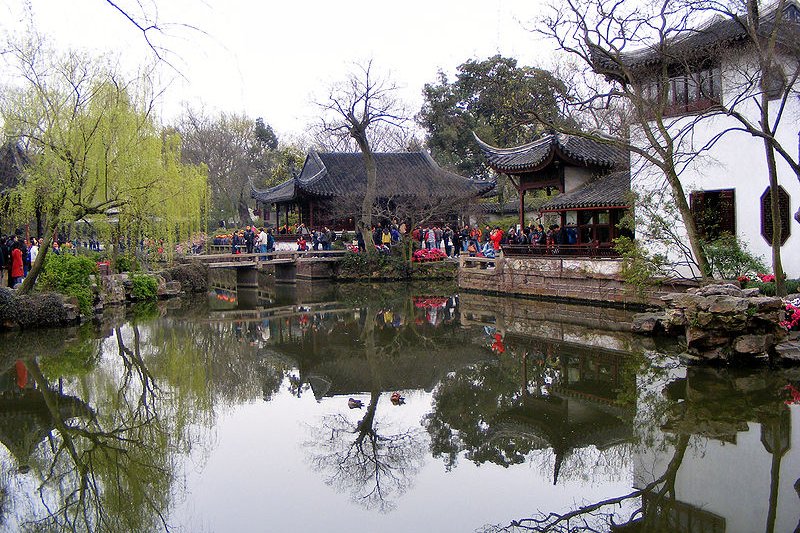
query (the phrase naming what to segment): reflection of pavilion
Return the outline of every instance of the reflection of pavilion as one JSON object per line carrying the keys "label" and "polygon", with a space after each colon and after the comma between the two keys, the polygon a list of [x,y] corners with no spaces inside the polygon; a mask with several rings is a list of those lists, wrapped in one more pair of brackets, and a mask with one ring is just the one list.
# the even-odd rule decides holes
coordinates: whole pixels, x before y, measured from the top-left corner
{"label": "reflection of pavilion", "polygon": [[[291,357],[297,364],[301,380],[308,383],[317,399],[327,396],[348,395],[374,391],[413,390],[423,389],[430,391],[447,373],[487,358],[486,350],[467,341],[466,334],[460,330],[448,328],[448,336],[434,328],[427,328],[428,341],[423,343],[418,340],[408,326],[399,331],[376,331],[376,343],[379,352],[385,349],[389,338],[396,334],[402,347],[391,353],[379,353],[373,362],[368,361],[361,346],[352,344],[358,333],[354,330],[348,335],[347,325],[339,324],[335,335],[311,331],[299,343],[282,343],[274,347],[283,355]],[[454,343],[459,344],[459,349],[453,350]]]}
{"label": "reflection of pavilion", "polygon": [[[553,482],[556,483],[564,459],[574,450],[592,446],[601,450],[630,441],[633,436],[633,411],[619,400],[619,391],[636,385],[632,382],[628,383],[621,370],[630,353],[554,340],[508,335],[505,340],[512,355],[520,360],[524,393],[521,402],[500,414],[501,421],[519,426],[517,430],[527,434],[535,434],[552,448],[555,458]],[[548,367],[551,377],[547,380],[541,380],[543,367]],[[538,393],[543,385],[547,392],[543,395]],[[531,384],[535,386],[533,395],[529,392]]]}
{"label": "reflection of pavilion", "polygon": [[538,437],[552,449],[555,456],[555,464],[552,484],[556,484],[563,461],[574,450],[593,446],[601,450],[629,441],[632,437],[632,427],[630,417],[621,412],[618,416],[606,409],[602,409],[587,400],[576,398],[565,398],[555,395],[551,397],[528,398],[520,405],[503,412],[500,416],[501,423],[516,426],[515,433]]}
{"label": "reflection of pavilion", "polygon": [[458,369],[486,358],[486,352],[479,347],[466,345],[463,350],[454,351],[450,349],[438,350],[409,350],[395,357],[381,359],[380,364],[371,369],[363,357],[346,357],[317,362],[309,359],[299,361],[301,379],[309,383],[315,396],[318,400],[326,396],[348,395],[369,392],[377,385],[381,391],[408,390],[424,390],[431,391],[447,373]]}
{"label": "reflection of pavilion", "polygon": [[[452,321],[448,323],[442,319],[453,314],[451,308],[442,308],[435,326],[426,320],[419,320],[428,309],[415,307],[410,299],[401,306],[370,309],[353,307],[339,301],[290,305],[262,309],[222,311],[214,313],[212,320],[233,321],[249,332],[252,327],[269,328],[268,353],[290,363],[299,370],[300,383],[308,383],[317,400],[326,396],[349,395],[375,391],[411,390],[420,389],[431,390],[447,373],[487,358],[486,350],[473,343],[471,335]],[[363,336],[366,320],[374,321],[371,335],[374,341],[374,353],[367,354]]]}

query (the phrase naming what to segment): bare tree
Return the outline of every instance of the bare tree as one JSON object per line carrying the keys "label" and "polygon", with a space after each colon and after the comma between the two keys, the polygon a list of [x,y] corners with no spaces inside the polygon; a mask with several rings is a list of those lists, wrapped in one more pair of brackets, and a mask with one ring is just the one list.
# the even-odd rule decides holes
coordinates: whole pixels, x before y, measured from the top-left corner
{"label": "bare tree", "polygon": [[[382,125],[401,129],[407,120],[405,111],[396,97],[397,86],[374,72],[372,60],[364,64],[358,65],[345,81],[332,86],[328,94],[327,101],[318,103],[324,110],[319,130],[333,138],[354,140],[363,155],[367,179],[367,183],[358,218],[357,227],[365,243],[370,242],[370,229],[372,225],[372,210],[377,194],[377,169],[372,138],[374,130]],[[367,252],[372,253],[374,248],[367,246]]]}
{"label": "bare tree", "polygon": [[[203,164],[207,166],[212,198],[212,212],[221,219],[233,218],[243,224],[249,224],[251,220],[248,203],[250,196],[249,179],[272,171],[270,157],[277,145],[277,141],[273,133],[271,142],[262,141],[257,135],[259,121],[242,115],[222,113],[214,117],[206,115],[202,110],[196,110],[187,107],[179,121],[177,128],[181,134],[183,142],[182,158],[190,164]],[[273,131],[261,121],[261,128]]]}
{"label": "bare tree", "polygon": [[157,2],[153,0],[102,0],[119,14],[141,34],[147,46],[158,61],[163,63],[180,75],[180,71],[173,60],[177,57],[173,51],[164,41],[172,37],[175,30],[187,30],[205,35],[205,31],[194,25],[184,22],[165,21],[160,19]]}

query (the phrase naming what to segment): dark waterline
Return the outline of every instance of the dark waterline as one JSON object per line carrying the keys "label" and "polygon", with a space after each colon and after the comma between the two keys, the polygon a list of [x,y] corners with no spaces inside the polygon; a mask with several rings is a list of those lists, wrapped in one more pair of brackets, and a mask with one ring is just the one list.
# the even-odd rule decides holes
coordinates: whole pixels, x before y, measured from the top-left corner
{"label": "dark waterline", "polygon": [[171,301],[108,314],[98,326],[0,336],[0,454],[0,529],[11,531],[278,531],[440,531],[513,530],[512,521],[574,511],[582,506],[610,500],[555,526],[608,531],[613,523],[634,522],[625,531],[794,532],[800,518],[800,499],[794,485],[800,476],[799,371],[685,368],[672,356],[679,348],[628,334],[630,311],[458,293],[451,287],[297,285],[236,292],[222,276],[206,299]]}

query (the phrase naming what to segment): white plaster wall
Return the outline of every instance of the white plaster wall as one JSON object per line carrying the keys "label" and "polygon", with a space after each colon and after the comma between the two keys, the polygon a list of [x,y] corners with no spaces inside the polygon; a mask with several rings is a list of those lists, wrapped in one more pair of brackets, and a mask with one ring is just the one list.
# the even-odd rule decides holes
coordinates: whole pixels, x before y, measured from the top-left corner
{"label": "white plaster wall", "polygon": [[[768,184],[763,142],[746,133],[733,131],[727,133],[680,175],[687,196],[693,190],[735,189],[737,236],[751,252],[762,257],[766,265],[771,266],[771,248],[761,235],[760,198]],[[795,94],[790,97],[776,136],[793,157],[798,157],[798,135],[800,128],[800,98]],[[735,119],[725,116],[707,117],[695,124],[692,135],[687,138],[695,150],[705,146],[721,131],[740,126]],[[632,187],[636,192],[648,194],[657,189],[664,177],[640,157],[632,156]],[[790,226],[790,235],[781,250],[783,267],[789,277],[800,278],[800,225],[792,219]],[[790,216],[800,208],[800,183],[787,164],[778,156],[777,163],[780,183],[790,196]],[[737,95],[735,88],[742,87],[743,72],[728,64],[723,66],[723,101],[728,105]],[[754,100],[747,105],[743,104],[736,107],[753,121],[757,122],[758,113]],[[696,117],[677,118],[671,125],[672,130],[683,127]],[[632,140],[641,146],[646,146],[641,133],[632,128]],[[772,103],[771,116],[775,116],[777,101]]]}
{"label": "white plaster wall", "polygon": [[[726,521],[726,533],[747,533],[766,530],[770,489],[772,458],[760,441],[761,427],[755,423],[748,423],[748,431],[737,433],[735,444],[699,437],[692,437],[676,479],[676,499],[724,517]],[[791,447],[781,460],[776,524],[774,531],[793,531],[800,519],[800,500],[793,486],[800,472],[800,406],[791,406]],[[636,486],[641,487],[665,471],[674,452],[672,445],[655,455],[651,449],[637,455],[634,466]]]}

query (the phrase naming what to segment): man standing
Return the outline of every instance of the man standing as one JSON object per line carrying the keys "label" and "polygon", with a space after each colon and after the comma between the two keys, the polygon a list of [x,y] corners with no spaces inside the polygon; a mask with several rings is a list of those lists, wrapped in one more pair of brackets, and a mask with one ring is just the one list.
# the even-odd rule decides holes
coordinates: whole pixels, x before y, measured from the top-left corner
{"label": "man standing", "polygon": [[255,233],[249,224],[246,228],[244,236],[246,249],[246,253],[252,254],[254,250],[255,237]]}

